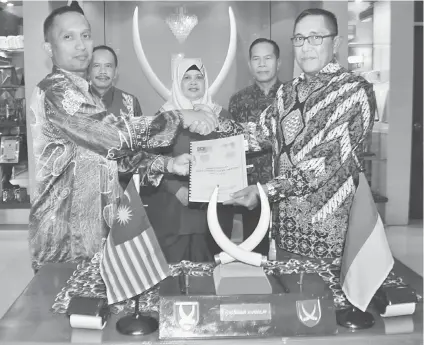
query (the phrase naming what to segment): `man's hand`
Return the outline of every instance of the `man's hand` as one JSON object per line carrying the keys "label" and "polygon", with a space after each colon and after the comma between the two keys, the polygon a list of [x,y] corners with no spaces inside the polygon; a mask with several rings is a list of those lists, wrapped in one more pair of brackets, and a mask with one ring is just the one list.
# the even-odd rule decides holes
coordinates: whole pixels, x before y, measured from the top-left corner
{"label": "man's hand", "polygon": [[198,133],[202,135],[206,135],[212,132],[217,128],[218,124],[218,119],[217,115],[213,114],[212,112],[201,110],[190,110],[184,109],[179,111],[183,114],[183,122],[184,128],[188,128],[192,132]]}
{"label": "man's hand", "polygon": [[180,202],[185,206],[188,206],[189,202],[189,195],[188,188],[184,186],[182,186],[177,192],[175,195]]}
{"label": "man's hand", "polygon": [[[244,206],[250,210],[256,208],[259,204],[259,193],[257,185],[251,185],[243,189],[230,195],[233,198],[223,202],[224,205],[235,205]],[[267,188],[264,188],[265,193],[266,192]]]}
{"label": "man's hand", "polygon": [[168,163],[167,168],[168,172],[174,174],[178,175],[185,176],[189,174],[189,170],[190,164],[191,163],[195,161],[194,156],[186,153],[179,156],[171,158]]}

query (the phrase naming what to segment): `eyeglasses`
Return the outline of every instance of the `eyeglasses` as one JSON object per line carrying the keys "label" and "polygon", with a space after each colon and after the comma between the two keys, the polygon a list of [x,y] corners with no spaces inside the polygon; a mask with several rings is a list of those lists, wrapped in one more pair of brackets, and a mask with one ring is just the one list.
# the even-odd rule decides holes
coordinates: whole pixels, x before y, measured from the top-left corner
{"label": "eyeglasses", "polygon": [[309,44],[314,46],[318,46],[322,44],[324,38],[329,37],[333,37],[337,35],[333,34],[330,34],[328,35],[313,35],[306,37],[300,36],[296,36],[291,38],[292,42],[295,47],[300,47],[304,45],[305,40],[307,40]]}

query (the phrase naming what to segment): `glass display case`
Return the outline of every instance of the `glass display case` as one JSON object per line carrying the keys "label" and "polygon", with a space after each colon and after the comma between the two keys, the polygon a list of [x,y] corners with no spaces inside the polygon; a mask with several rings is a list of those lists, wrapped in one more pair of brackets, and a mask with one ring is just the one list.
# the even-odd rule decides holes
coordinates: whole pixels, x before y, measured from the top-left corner
{"label": "glass display case", "polygon": [[1,178],[0,191],[0,209],[17,208],[30,208],[30,203],[28,188],[29,184],[27,142],[26,115],[24,65],[24,46],[22,10],[22,2],[9,2],[2,2],[0,9],[0,132],[0,174]]}
{"label": "glass display case", "polygon": [[370,134],[365,144],[365,153],[363,159],[367,177],[373,192],[375,202],[380,205],[389,202],[386,196],[387,139],[389,126],[387,112],[387,99],[390,83],[389,77],[390,61],[390,3],[386,2],[364,1],[349,1],[348,6],[349,21],[348,26],[348,66],[350,70],[364,77],[373,85],[377,105],[373,130]]}

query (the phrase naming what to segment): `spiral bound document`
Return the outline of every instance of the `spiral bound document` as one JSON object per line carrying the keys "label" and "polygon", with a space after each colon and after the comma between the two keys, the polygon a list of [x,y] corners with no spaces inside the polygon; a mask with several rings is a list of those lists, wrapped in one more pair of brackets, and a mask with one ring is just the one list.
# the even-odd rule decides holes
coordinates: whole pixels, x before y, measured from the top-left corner
{"label": "spiral bound document", "polygon": [[195,158],[195,163],[191,165],[190,169],[189,188],[189,202],[209,202],[211,196],[215,187],[219,186],[218,202],[222,202],[231,198],[230,194],[247,187],[247,179],[244,137],[243,135],[239,135],[225,138],[192,142],[190,145],[190,152]]}

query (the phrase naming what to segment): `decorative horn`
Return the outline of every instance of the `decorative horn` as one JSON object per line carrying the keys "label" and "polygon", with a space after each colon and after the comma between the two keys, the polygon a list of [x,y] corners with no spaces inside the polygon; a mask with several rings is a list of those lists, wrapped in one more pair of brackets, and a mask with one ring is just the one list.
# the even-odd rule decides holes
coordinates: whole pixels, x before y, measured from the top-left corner
{"label": "decorative horn", "polygon": [[143,72],[149,82],[160,96],[166,101],[170,100],[171,95],[171,91],[167,89],[163,83],[159,79],[154,72],[149,63],[145,55],[141,42],[139,32],[138,9],[138,5],[135,9],[133,17],[133,43],[136,54],[141,66]]}
{"label": "decorative horn", "polygon": [[214,81],[211,85],[209,89],[212,98],[214,97],[227,76],[232,63],[235,57],[237,45],[237,32],[236,23],[232,8],[229,7],[230,31],[230,40],[227,54],[223,65],[218,75]]}
{"label": "decorative horn", "polygon": [[216,187],[213,192],[209,202],[207,213],[207,219],[210,232],[217,244],[226,252],[233,258],[242,262],[255,266],[262,266],[266,262],[266,258],[260,254],[246,251],[241,248],[233,243],[223,232],[218,220],[217,213],[217,203],[218,193],[219,187]]}
{"label": "decorative horn", "polygon": [[[257,183],[257,187],[258,187],[261,205],[261,214],[257,226],[251,235],[242,243],[238,246],[243,249],[250,252],[259,244],[266,235],[269,228],[270,220],[270,207],[268,199],[260,183]],[[220,264],[225,264],[234,261],[235,259],[225,252],[221,252],[218,256]]]}

